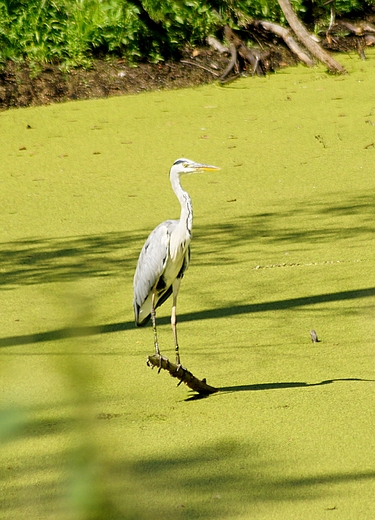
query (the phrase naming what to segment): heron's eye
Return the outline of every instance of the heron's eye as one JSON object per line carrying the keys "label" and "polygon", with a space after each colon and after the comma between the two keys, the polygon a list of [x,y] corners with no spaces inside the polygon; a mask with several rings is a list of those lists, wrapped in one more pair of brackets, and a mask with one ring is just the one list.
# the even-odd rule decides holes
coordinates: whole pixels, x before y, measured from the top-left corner
{"label": "heron's eye", "polygon": [[188,163],[184,162],[186,163],[183,163],[184,168],[187,168],[188,167]]}

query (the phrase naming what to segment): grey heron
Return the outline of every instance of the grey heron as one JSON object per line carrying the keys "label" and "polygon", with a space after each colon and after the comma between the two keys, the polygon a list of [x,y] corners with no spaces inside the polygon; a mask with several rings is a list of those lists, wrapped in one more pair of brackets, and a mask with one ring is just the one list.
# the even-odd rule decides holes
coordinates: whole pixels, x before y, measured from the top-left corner
{"label": "grey heron", "polygon": [[173,190],[181,205],[180,220],[168,220],[158,225],[151,233],[147,239],[140,253],[134,277],[134,306],[135,322],[137,326],[145,326],[152,318],[155,352],[160,357],[156,326],[156,308],[162,305],[172,294],[173,298],[171,317],[171,324],[173,332],[176,357],[176,365],[181,366],[177,336],[177,321],[176,310],[177,298],[182,278],[189,264],[190,258],[190,243],[192,235],[193,215],[192,201],[188,193],[181,186],[180,179],[182,175],[202,172],[220,170],[215,166],[198,163],[182,157],[174,162],[170,171],[170,180]]}

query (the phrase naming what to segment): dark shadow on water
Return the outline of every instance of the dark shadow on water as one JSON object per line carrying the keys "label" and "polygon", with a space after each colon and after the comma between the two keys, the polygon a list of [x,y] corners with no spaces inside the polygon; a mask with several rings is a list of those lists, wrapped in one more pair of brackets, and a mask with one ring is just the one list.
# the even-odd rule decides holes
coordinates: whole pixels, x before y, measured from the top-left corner
{"label": "dark shadow on water", "polygon": [[121,322],[117,323],[95,326],[69,327],[38,333],[25,335],[11,336],[3,338],[0,338],[0,347],[6,347],[54,341],[71,338],[76,338],[116,332],[129,330],[135,327],[133,322]]}
{"label": "dark shadow on water", "polygon": [[[295,205],[287,209],[282,207],[261,213],[249,213],[210,227],[196,225],[196,242],[199,246],[194,255],[196,265],[223,262],[234,265],[237,261],[233,251],[237,245],[246,242],[252,250],[262,241],[262,247],[282,242],[289,246],[310,247],[311,243],[326,242],[354,237],[363,241],[374,235],[375,191],[370,191],[363,194],[352,195],[350,199],[344,200],[341,192],[331,194],[323,201],[304,202],[296,201]],[[84,236],[48,238],[32,238],[7,242],[0,244],[0,262],[1,268],[0,289],[8,290],[27,285],[67,282],[93,277],[132,277],[140,249],[150,230],[139,229],[135,231],[122,231]],[[375,286],[367,288],[255,303],[245,303],[183,314],[179,314],[180,321],[202,320],[288,309],[311,305],[375,297]],[[89,326],[68,327],[41,332],[0,338],[0,347],[41,343],[73,337],[82,337],[130,330],[134,327],[133,320],[115,323]],[[300,220],[314,223],[314,229],[301,229]],[[169,317],[158,318],[158,323],[163,324],[169,323]],[[344,217],[353,220],[341,222],[339,218]],[[284,222],[282,229],[278,224]],[[321,227],[316,228],[317,221]]]}
{"label": "dark shadow on water", "polygon": [[8,290],[18,286],[24,286],[57,282],[65,282],[79,280],[84,278],[116,276],[124,277],[133,273],[142,243],[147,236],[147,230],[141,230],[136,232],[116,232],[93,235],[70,237],[46,238],[32,238],[9,242],[0,244],[0,264],[2,268],[0,283],[0,289]]}
{"label": "dark shadow on water", "polygon": [[[233,253],[240,244],[248,244],[249,251],[263,251],[278,244],[303,250],[314,249],[315,244],[326,244],[338,240],[355,239],[363,242],[374,237],[375,190],[368,190],[364,193],[350,194],[349,199],[346,193],[338,192],[327,194],[324,200],[313,198],[291,202],[286,208],[283,201],[279,207],[273,206],[260,213],[250,212],[220,221],[208,227],[197,222],[194,228],[194,265],[210,265],[219,263],[234,264],[241,260]],[[68,237],[33,237],[0,243],[0,261],[1,269],[0,290],[11,290],[19,286],[71,281],[95,277],[132,277],[141,247],[152,229],[150,228]],[[166,213],[166,217],[174,216]],[[255,262],[258,255],[253,256]],[[246,261],[250,260],[245,254]]]}
{"label": "dark shadow on water", "polygon": [[[345,300],[353,300],[375,296],[375,287],[369,287],[369,288],[347,291],[336,292],[274,301],[230,306],[187,313],[179,315],[179,320],[185,322],[198,320],[213,319],[238,315],[243,315],[269,311],[282,310],[324,303],[332,303]],[[0,348],[12,346],[39,343],[49,341],[54,341],[74,337],[83,337],[132,330],[135,326],[133,321],[127,321],[100,325],[62,328],[39,333],[15,336],[11,336],[0,338]],[[158,324],[169,324],[171,318],[167,317],[158,318]]]}
{"label": "dark shadow on water", "polygon": [[223,394],[237,392],[247,392],[271,390],[302,388],[321,386],[328,385],[337,382],[375,382],[375,380],[356,378],[338,378],[336,379],[325,380],[316,383],[296,382],[285,382],[265,383],[231,386],[223,387],[219,387],[217,393],[209,395],[204,395],[195,393],[191,393],[184,401],[194,401],[216,396]]}
{"label": "dark shadow on water", "polygon": [[361,298],[375,297],[375,287],[371,287],[363,289],[343,291],[309,296],[286,299],[260,303],[236,305],[206,310],[202,311],[183,314],[179,316],[179,321],[188,321],[217,318],[245,314],[251,314],[270,311],[290,309],[300,307],[325,303],[329,303],[347,300],[353,300]]}
{"label": "dark shadow on water", "polygon": [[337,382],[350,382],[354,381],[363,382],[374,382],[375,380],[371,380],[358,378],[340,378],[336,379],[326,380],[316,383],[296,382],[286,382],[266,383],[234,386],[224,387],[219,388],[219,393],[228,393],[235,392],[254,391],[273,390],[280,389],[303,388],[318,386],[328,385]]}

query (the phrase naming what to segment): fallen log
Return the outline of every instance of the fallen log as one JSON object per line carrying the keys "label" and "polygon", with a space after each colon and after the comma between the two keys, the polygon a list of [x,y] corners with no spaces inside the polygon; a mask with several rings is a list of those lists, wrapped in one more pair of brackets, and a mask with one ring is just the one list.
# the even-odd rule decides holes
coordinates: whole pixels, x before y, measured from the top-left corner
{"label": "fallen log", "polygon": [[155,354],[147,357],[147,365],[152,368],[158,367],[158,372],[163,369],[169,372],[172,377],[179,379],[178,385],[185,383],[188,387],[202,395],[209,395],[218,392],[218,389],[212,386],[208,385],[205,378],[201,380],[197,378],[189,371],[185,368],[177,365],[169,361],[166,357]]}
{"label": "fallen log", "polygon": [[296,35],[298,39],[315,58],[326,65],[328,69],[332,72],[344,74],[346,71],[344,67],[339,63],[326,51],[316,42],[311,37],[306,28],[298,18],[291,5],[289,0],[277,0],[290,26]]}
{"label": "fallen log", "polygon": [[351,32],[358,36],[362,36],[366,33],[374,33],[375,31],[375,27],[369,23],[364,21],[365,22],[358,22],[356,26],[352,23],[346,20],[339,20],[339,25],[343,26],[349,30]]}
{"label": "fallen log", "polygon": [[303,62],[311,68],[314,64],[313,60],[304,52],[293,37],[288,29],[277,24],[266,21],[260,20],[254,22],[255,25],[259,25],[269,32],[271,32],[276,35],[282,38],[291,51]]}

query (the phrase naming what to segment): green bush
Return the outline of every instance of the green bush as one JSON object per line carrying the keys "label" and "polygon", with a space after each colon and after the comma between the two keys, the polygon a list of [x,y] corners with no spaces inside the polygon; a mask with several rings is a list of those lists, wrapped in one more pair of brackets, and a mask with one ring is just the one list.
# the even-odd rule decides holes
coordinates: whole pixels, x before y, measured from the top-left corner
{"label": "green bush", "polygon": [[[61,64],[66,67],[79,66],[88,66],[94,56],[122,56],[130,62],[145,60],[155,62],[170,58],[176,58],[184,47],[199,45],[210,34],[215,34],[224,22],[234,26],[242,25],[251,18],[266,19],[283,23],[284,17],[277,0],[213,0],[209,2],[201,0],[112,0],[0,0],[0,63],[7,60],[24,61],[35,64],[48,62]],[[316,16],[329,18],[330,5],[324,0],[318,0],[312,4],[310,0],[292,0],[293,8],[302,19],[309,7]],[[374,5],[375,0],[336,0],[335,7],[337,15],[348,15]]]}
{"label": "green bush", "polygon": [[88,64],[93,55],[120,55],[131,61],[146,59],[150,61],[158,61],[178,54],[179,49],[185,44],[195,45],[214,30],[217,19],[210,7],[197,0],[181,2],[169,1],[163,3],[148,1],[143,2],[122,0],[65,0],[58,2],[51,0],[20,0],[10,1],[0,0],[0,60],[3,62],[8,59],[19,61],[26,59],[35,63],[56,62],[74,66]]}

